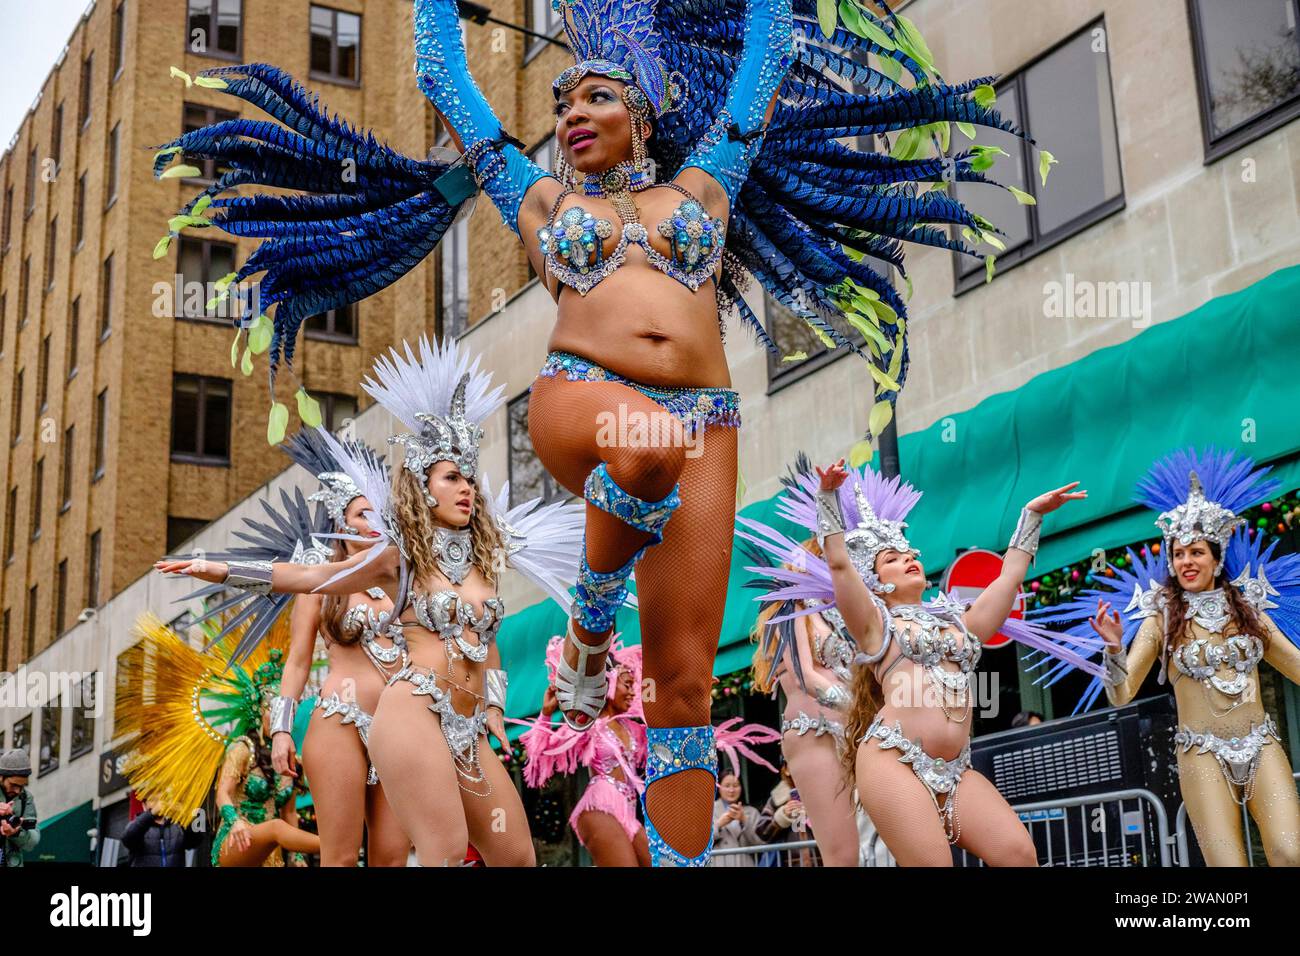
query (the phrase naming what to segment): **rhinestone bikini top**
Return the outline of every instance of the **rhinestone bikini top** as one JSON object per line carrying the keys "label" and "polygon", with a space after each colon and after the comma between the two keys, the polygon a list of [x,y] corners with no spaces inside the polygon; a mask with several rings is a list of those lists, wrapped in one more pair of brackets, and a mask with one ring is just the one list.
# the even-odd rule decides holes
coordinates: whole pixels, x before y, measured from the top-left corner
{"label": "rhinestone bikini top", "polygon": [[482,616],[476,617],[473,605],[469,602],[462,600],[457,591],[446,589],[431,594],[411,593],[411,603],[418,623],[446,640],[463,638],[463,632],[467,629],[477,635],[478,644],[485,647],[495,638],[506,612],[503,600],[498,597],[484,599]]}
{"label": "rhinestone bikini top", "polygon": [[958,604],[943,604],[937,601],[926,605],[898,605],[889,608],[891,619],[916,623],[918,628],[897,627],[890,623],[890,630],[896,636],[901,655],[886,668],[886,675],[901,659],[906,658],[923,667],[932,668],[947,662],[956,664],[963,673],[973,672],[982,654],[982,643],[965,626],[962,614],[964,609]]}
{"label": "rhinestone bikini top", "polygon": [[607,255],[603,241],[614,235],[614,226],[609,219],[596,218],[582,206],[572,206],[556,219],[560,203],[574,190],[565,188],[556,199],[545,226],[536,232],[548,272],[583,295],[624,264],[630,245],[640,246],[651,265],[695,291],[713,276],[724,249],[725,227],[722,221],[710,215],[694,196],[675,182],[661,184],[678,191],[686,197],[676,208],[671,216],[657,224],[656,231],[670,243],[670,255],[666,256],[652,246],[648,229],[638,221],[624,222],[615,247]]}
{"label": "rhinestone bikini top", "polygon": [[[1229,697],[1239,695],[1249,682],[1249,676],[1264,657],[1264,642],[1253,635],[1235,634],[1218,643],[1206,638],[1195,638],[1182,644],[1171,655],[1177,672],[1199,681],[1206,681]],[[1230,606],[1222,588],[1198,592],[1190,592],[1185,595],[1187,606],[1186,617],[1212,634],[1222,634],[1231,617]],[[1227,676],[1218,676],[1223,667],[1232,672]]]}

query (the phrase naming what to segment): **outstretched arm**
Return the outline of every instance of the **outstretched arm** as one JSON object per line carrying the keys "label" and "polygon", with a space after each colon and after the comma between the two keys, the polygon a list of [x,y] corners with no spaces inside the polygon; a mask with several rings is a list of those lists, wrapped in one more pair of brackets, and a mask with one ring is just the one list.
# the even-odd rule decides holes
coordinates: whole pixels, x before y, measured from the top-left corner
{"label": "outstretched arm", "polygon": [[519,142],[505,133],[498,118],[470,73],[462,37],[456,0],[415,0],[415,36],[416,72],[420,88],[433,104],[461,147],[472,170],[474,179],[496,206],[505,224],[518,234],[519,209],[534,185],[549,175],[524,155]]}
{"label": "outstretched arm", "polygon": [[995,634],[1010,614],[1029,566],[1037,551],[1043,515],[1055,510],[1067,501],[1086,498],[1086,491],[1072,491],[1079,483],[1074,482],[1035,498],[1024,507],[1004,558],[1001,571],[997,579],[980,594],[965,615],[965,626],[982,641],[987,640]]}
{"label": "outstretched arm", "polygon": [[1300,685],[1300,650],[1277,626],[1268,614],[1262,611],[1258,614],[1268,633],[1268,644],[1265,654],[1265,660],[1292,682]]}
{"label": "outstretched arm", "polygon": [[751,165],[760,150],[764,131],[775,105],[776,95],[793,59],[792,11],[791,0],[746,0],[746,29],[741,57],[731,81],[723,107],[684,163],[678,179],[690,180],[690,169],[702,170],[720,185],[730,205],[734,203]]}
{"label": "outstretched arm", "polygon": [[[155,562],[155,569],[166,574],[179,574],[214,583],[224,583],[254,591],[300,594],[312,593],[348,595],[376,586],[382,587],[392,597],[397,588],[398,548],[390,543],[376,559],[343,578],[330,584],[325,583],[338,572],[356,567],[366,560],[369,550],[363,550],[343,561],[312,565],[303,565],[287,562],[263,562],[260,570],[246,567],[259,562],[247,562],[245,568],[236,567],[236,580],[229,580],[230,568],[227,563],[202,559]],[[257,581],[245,580],[257,576]]]}

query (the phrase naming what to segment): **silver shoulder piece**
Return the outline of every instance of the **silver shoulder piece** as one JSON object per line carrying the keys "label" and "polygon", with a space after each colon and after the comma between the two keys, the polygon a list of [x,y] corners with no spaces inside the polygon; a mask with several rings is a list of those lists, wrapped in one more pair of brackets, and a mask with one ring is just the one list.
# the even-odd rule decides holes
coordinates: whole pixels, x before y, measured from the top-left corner
{"label": "silver shoulder piece", "polygon": [[1251,578],[1249,564],[1231,584],[1241,591],[1247,603],[1251,605],[1258,613],[1279,607],[1277,603],[1270,599],[1279,595],[1267,579],[1262,563],[1256,576]]}
{"label": "silver shoulder piece", "polygon": [[1043,515],[1025,506],[1020,513],[1017,525],[1011,537],[1008,547],[1024,551],[1031,556],[1031,560],[1035,560],[1040,540]]}
{"label": "silver shoulder piece", "polygon": [[224,584],[229,587],[265,596],[272,592],[272,562],[264,560],[255,560],[251,561],[232,561],[227,563],[228,573]]}
{"label": "silver shoulder piece", "polygon": [[291,563],[310,566],[328,563],[332,560],[332,552],[330,546],[314,534],[311,539],[312,543],[310,547],[305,546],[301,540],[297,541],[292,555],[289,559]]}
{"label": "silver shoulder piece", "polygon": [[1154,580],[1149,580],[1147,588],[1142,588],[1139,584],[1135,584],[1133,594],[1128,604],[1125,608],[1125,614],[1132,620],[1137,620],[1155,616],[1163,611],[1166,601],[1164,588]]}

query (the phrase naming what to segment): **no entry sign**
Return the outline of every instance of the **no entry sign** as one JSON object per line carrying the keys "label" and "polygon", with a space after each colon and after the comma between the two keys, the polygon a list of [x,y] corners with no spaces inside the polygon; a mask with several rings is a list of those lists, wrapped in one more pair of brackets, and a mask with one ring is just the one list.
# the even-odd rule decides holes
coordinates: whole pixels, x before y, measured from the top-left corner
{"label": "no entry sign", "polygon": [[[972,549],[962,553],[946,570],[941,585],[945,592],[953,592],[962,599],[973,601],[999,576],[1002,566],[1002,555],[983,549]],[[1009,638],[999,632],[983,643],[986,648],[1003,646],[1009,642]],[[1017,599],[1009,616],[1020,620],[1024,614],[1024,599],[1022,594]]]}

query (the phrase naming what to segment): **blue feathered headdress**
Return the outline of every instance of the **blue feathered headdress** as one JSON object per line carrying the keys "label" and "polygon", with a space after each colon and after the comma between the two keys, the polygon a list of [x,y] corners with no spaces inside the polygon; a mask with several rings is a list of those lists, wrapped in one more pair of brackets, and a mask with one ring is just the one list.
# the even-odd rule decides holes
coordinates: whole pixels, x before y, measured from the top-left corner
{"label": "blue feathered headdress", "polygon": [[555,96],[574,87],[586,75],[594,73],[634,84],[643,92],[655,117],[676,108],[685,94],[686,80],[681,73],[667,68],[659,54],[659,37],[655,28],[657,0],[551,0],[552,9],[562,14],[567,41],[576,61],[574,65],[562,71],[552,84]]}

